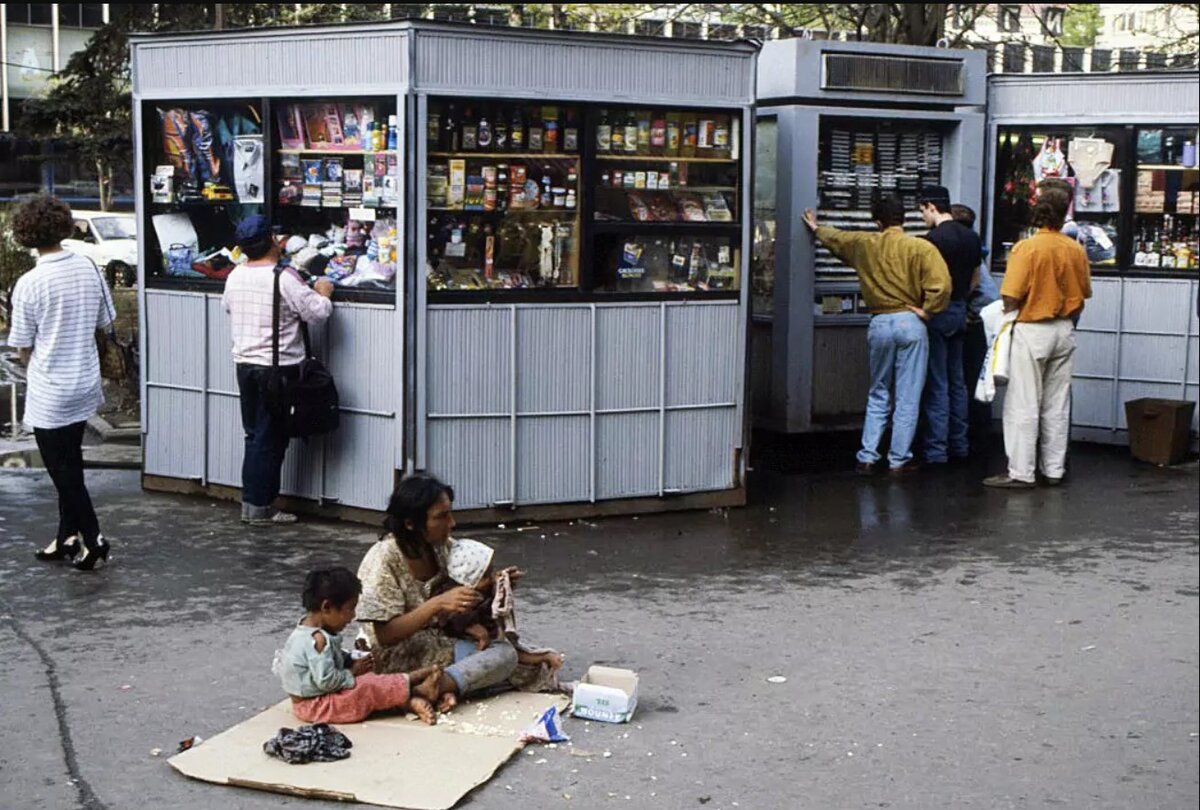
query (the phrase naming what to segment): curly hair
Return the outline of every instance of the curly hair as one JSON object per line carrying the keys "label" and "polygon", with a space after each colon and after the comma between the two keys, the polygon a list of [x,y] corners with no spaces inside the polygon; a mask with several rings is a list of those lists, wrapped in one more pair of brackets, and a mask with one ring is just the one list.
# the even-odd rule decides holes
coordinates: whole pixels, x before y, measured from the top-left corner
{"label": "curly hair", "polygon": [[1042,227],[1054,230],[1061,230],[1065,222],[1072,198],[1071,186],[1064,181],[1053,179],[1047,179],[1038,184],[1038,198],[1031,211],[1031,224],[1037,227]]}
{"label": "curly hair", "polygon": [[23,246],[29,248],[40,249],[57,246],[62,240],[71,236],[74,231],[74,220],[70,207],[64,202],[55,197],[43,194],[35,196],[19,205],[12,218],[12,229],[14,238]]}

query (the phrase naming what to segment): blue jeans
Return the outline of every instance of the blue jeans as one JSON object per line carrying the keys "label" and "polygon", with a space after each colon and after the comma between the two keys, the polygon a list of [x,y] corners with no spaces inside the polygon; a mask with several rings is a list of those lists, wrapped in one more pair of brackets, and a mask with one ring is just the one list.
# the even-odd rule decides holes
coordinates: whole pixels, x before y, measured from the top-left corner
{"label": "blue jeans", "polygon": [[454,654],[454,664],[444,670],[455,683],[460,696],[469,696],[480,691],[503,683],[511,677],[517,666],[518,660],[516,649],[506,640],[493,641],[487,649],[479,651],[474,640],[460,639],[455,641]]}
{"label": "blue jeans", "polygon": [[962,458],[968,456],[968,400],[963,361],[967,304],[962,301],[951,301],[946,310],[931,316],[928,322],[929,342],[928,374],[924,395],[924,458],[927,463],[946,463],[949,455]]}
{"label": "blue jeans", "polygon": [[[238,363],[237,372],[242,420],[245,436],[245,445],[242,469],[242,504],[253,509],[266,510],[279,495],[281,483],[281,469],[289,442],[281,424],[268,410],[265,395],[265,384],[270,368]],[[286,375],[291,367],[283,367]]]}
{"label": "blue jeans", "polygon": [[912,445],[917,429],[921,398],[928,364],[929,338],[925,324],[913,313],[905,312],[872,316],[868,332],[870,386],[866,415],[862,436],[862,448],[857,455],[859,463],[874,464],[880,460],[879,445],[890,419],[892,423],[891,447],[888,458],[891,469],[902,467],[912,459]]}

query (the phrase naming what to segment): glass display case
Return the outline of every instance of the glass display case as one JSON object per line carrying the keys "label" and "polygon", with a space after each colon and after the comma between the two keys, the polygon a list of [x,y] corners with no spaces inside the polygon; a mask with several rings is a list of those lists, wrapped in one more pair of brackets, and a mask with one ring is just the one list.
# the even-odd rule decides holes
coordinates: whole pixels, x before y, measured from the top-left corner
{"label": "glass display case", "polygon": [[741,216],[738,117],[727,113],[605,108],[564,103],[488,102],[454,99],[431,99],[426,122],[425,216],[427,289],[436,293],[536,293],[552,290],[575,296],[593,293],[700,293],[733,291],[739,288]]}
{"label": "glass display case", "polygon": [[1124,126],[1094,127],[1008,127],[999,131],[993,228],[993,270],[1002,272],[1013,245],[1036,232],[1029,220],[1037,183],[1046,178],[1062,178],[1074,188],[1074,198],[1064,232],[1074,236],[1086,250],[1092,266],[1098,270],[1194,273],[1198,266],[1200,216],[1196,193],[1200,188],[1200,170],[1197,166],[1197,130],[1185,127]]}
{"label": "glass display case", "polygon": [[223,281],[235,265],[237,256],[232,252],[234,228],[246,216],[263,211],[267,193],[264,175],[264,105],[261,99],[143,105],[145,194],[148,223],[145,229],[146,278]]}
{"label": "glass display case", "polygon": [[571,105],[511,103],[480,105],[467,102],[431,100],[427,119],[426,220],[428,289],[433,290],[478,290],[579,287],[580,281],[580,108]]}

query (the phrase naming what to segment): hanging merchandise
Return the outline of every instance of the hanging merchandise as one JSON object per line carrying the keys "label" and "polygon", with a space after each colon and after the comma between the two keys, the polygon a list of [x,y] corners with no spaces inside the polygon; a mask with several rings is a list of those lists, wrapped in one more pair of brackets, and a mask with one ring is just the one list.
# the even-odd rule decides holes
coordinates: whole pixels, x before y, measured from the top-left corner
{"label": "hanging merchandise", "polygon": [[264,187],[264,160],[263,139],[261,135],[245,135],[234,138],[233,145],[234,158],[233,162],[234,186],[239,201],[243,203],[261,203],[265,202]]}
{"label": "hanging merchandise", "polygon": [[167,110],[158,110],[161,124],[163,143],[163,150],[169,162],[182,172],[189,181],[195,182],[195,167],[190,144],[190,122],[187,112],[182,109],[175,108]]}
{"label": "hanging merchandise", "polygon": [[197,178],[200,183],[216,183],[220,181],[221,162],[214,144],[214,126],[212,116],[206,111],[201,110],[188,113],[191,124],[191,145],[195,156],[197,169]]}
{"label": "hanging merchandise", "polygon": [[1116,213],[1120,211],[1119,185],[1120,181],[1120,170],[1106,169],[1100,175],[1096,182],[1091,186],[1076,185],[1074,197],[1074,208],[1077,213]]}
{"label": "hanging merchandise", "polygon": [[1138,131],[1137,148],[1137,158],[1140,163],[1158,164],[1162,159],[1163,133],[1162,129],[1146,129]]}
{"label": "hanging merchandise", "polygon": [[1067,165],[1061,149],[1061,141],[1057,138],[1047,138],[1044,142],[1041,150],[1033,162],[1033,173],[1035,182],[1053,178],[1065,178],[1067,171]]}
{"label": "hanging merchandise", "polygon": [[1069,158],[1070,166],[1074,171],[1079,186],[1088,187],[1094,186],[1104,171],[1110,167],[1114,149],[1113,144],[1098,138],[1073,138],[1069,144]]}

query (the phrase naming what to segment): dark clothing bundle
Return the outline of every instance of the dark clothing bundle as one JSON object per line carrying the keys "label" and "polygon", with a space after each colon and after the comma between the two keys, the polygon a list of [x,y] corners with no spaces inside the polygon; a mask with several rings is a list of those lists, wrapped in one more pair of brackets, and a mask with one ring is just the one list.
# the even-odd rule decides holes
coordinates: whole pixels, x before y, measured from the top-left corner
{"label": "dark clothing bundle", "polygon": [[346,736],[327,723],[302,726],[297,729],[281,728],[278,734],[263,744],[264,752],[270,756],[281,759],[290,764],[305,764],[311,762],[325,762],[341,760],[349,757],[352,743]]}
{"label": "dark clothing bundle", "polygon": [[952,281],[951,300],[965,301],[970,297],[972,277],[982,262],[982,243],[979,235],[959,222],[951,220],[940,224],[930,230],[926,237],[937,249],[947,264]]}

